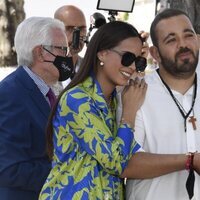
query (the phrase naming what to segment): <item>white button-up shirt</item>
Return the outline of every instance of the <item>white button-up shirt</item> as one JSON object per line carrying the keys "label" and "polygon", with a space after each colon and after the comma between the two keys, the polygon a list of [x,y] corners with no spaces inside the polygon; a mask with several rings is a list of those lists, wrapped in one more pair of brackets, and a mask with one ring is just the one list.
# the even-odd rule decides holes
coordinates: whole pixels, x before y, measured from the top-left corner
{"label": "white button-up shirt", "polygon": [[[174,101],[158,76],[157,72],[154,72],[145,78],[148,86],[146,97],[144,103],[141,108],[137,113],[135,125],[135,138],[141,145],[146,152],[162,154],[184,154],[188,152],[200,151],[200,80],[198,80],[198,88],[197,95],[193,110],[190,115],[195,117],[197,121],[196,122],[197,130],[193,129],[192,123],[187,120],[187,133],[184,129],[184,119]],[[127,200],[188,200],[189,198],[185,186],[188,175],[188,171],[186,170],[172,173],[151,179],[139,180],[127,180],[126,196]],[[174,95],[187,112],[191,107],[193,97],[194,85],[184,95],[172,90]],[[200,176],[196,174],[195,189],[195,198],[199,200],[200,198]],[[120,108],[119,109],[118,113],[121,113]]]}

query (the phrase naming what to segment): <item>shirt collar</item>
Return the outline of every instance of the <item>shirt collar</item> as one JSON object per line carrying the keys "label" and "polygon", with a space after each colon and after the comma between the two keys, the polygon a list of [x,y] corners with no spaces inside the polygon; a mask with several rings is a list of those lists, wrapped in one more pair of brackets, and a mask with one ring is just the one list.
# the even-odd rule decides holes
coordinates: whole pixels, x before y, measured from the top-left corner
{"label": "shirt collar", "polygon": [[36,74],[28,67],[27,66],[23,66],[24,69],[30,77],[35,83],[43,95],[46,96],[46,94],[47,94],[49,90],[49,86]]}

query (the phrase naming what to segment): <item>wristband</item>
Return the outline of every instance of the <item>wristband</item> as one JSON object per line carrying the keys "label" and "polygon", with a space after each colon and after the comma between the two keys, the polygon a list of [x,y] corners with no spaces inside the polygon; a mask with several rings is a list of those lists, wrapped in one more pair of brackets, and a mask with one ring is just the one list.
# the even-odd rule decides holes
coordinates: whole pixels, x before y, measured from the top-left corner
{"label": "wristband", "polygon": [[194,153],[188,152],[190,153],[185,154],[187,155],[187,159],[185,165],[185,169],[189,171],[191,169],[193,169],[193,165]]}

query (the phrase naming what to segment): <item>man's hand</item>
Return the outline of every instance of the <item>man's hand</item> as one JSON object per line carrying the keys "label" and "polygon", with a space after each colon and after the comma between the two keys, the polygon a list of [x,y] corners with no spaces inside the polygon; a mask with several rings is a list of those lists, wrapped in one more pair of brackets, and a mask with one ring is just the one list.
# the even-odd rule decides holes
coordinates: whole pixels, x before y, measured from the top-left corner
{"label": "man's hand", "polygon": [[149,51],[149,45],[147,41],[149,37],[149,33],[144,31],[141,31],[140,34],[142,38],[144,38],[143,46],[142,50],[142,54],[141,55],[146,58],[147,58]]}

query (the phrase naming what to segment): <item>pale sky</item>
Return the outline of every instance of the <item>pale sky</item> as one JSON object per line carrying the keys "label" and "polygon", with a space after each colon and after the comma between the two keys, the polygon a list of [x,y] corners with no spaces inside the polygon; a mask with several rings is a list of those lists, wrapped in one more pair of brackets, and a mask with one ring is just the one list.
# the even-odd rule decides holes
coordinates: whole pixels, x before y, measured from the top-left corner
{"label": "pale sky", "polygon": [[[26,18],[33,16],[40,16],[53,17],[55,10],[60,7],[64,5],[71,4],[76,6],[80,8],[84,13],[86,17],[87,24],[88,28],[90,24],[90,17],[93,13],[98,12],[102,13],[105,17],[108,22],[108,11],[96,10],[98,0],[25,0],[25,4],[24,7],[26,14]],[[152,20],[154,16],[154,4],[156,3],[152,3],[156,0],[143,1],[141,0],[135,0],[135,5],[131,14],[130,12],[130,20],[136,28],[140,31],[140,30],[149,31],[149,27]]]}
{"label": "pale sky", "polygon": [[[109,14],[108,16],[108,11],[100,10],[96,10],[98,0],[24,0],[25,2],[24,7],[26,15],[26,18],[33,16],[52,17],[54,16],[54,12],[60,7],[64,5],[74,5],[80,8],[84,13],[86,18],[87,26],[89,29],[90,25],[90,16],[96,12],[99,12],[103,14],[106,19],[107,23],[109,20],[108,21]],[[149,28],[152,20],[154,16],[155,3],[154,2],[155,0],[144,1],[142,0],[135,0],[135,4],[133,8],[133,12],[129,14],[129,22],[135,26],[138,31],[144,31],[149,32]],[[81,53],[84,54],[86,46]],[[95,31],[96,30],[92,31],[91,36]],[[117,0],[113,0],[111,1],[115,1]],[[107,0],[110,1],[112,0]]]}
{"label": "pale sky", "polygon": [[97,4],[97,0],[25,0],[24,8],[26,13],[26,18],[33,16],[52,17],[54,16],[54,13],[56,9],[64,5],[71,4],[76,6],[80,8],[84,13],[86,17],[87,23],[89,25],[90,16],[94,13],[97,12],[105,13],[106,14],[104,11],[100,11],[96,9]]}

